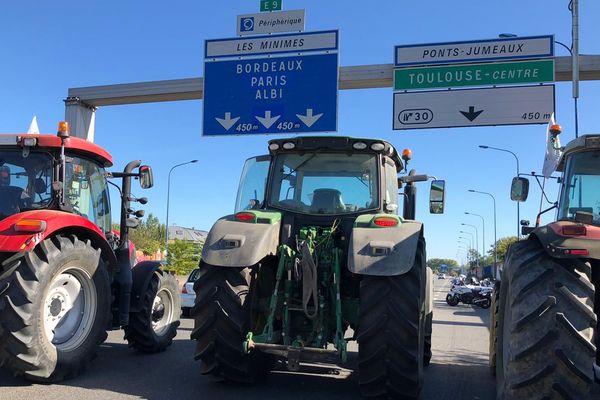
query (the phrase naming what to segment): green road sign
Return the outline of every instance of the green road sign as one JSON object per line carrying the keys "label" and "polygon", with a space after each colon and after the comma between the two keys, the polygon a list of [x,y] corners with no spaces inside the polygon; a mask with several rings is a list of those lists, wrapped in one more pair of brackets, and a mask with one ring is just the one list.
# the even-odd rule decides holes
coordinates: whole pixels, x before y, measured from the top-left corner
{"label": "green road sign", "polygon": [[488,63],[407,68],[394,69],[394,90],[402,90],[455,87],[533,83],[554,82],[554,60],[533,60],[531,61],[521,61],[494,63]]}
{"label": "green road sign", "polygon": [[261,0],[260,3],[260,11],[262,12],[277,11],[281,11],[282,9],[282,0]]}

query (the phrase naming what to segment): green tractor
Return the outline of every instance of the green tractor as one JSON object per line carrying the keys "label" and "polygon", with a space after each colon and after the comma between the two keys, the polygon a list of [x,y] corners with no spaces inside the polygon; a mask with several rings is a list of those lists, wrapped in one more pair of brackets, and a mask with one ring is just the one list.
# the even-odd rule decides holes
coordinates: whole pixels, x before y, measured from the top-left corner
{"label": "green tractor", "polygon": [[[428,175],[416,175],[414,171],[399,177],[412,154],[406,149],[401,157],[392,145],[383,141],[342,137],[298,137],[269,142],[269,155],[247,159],[242,175],[236,203],[236,213],[219,219],[209,233],[203,250],[199,279],[195,282],[196,302],[190,313],[196,322],[191,337],[197,341],[195,358],[201,361],[201,372],[227,382],[251,383],[263,377],[280,361],[291,371],[298,371],[303,362],[345,363],[348,356],[348,341],[358,341],[358,369],[361,393],[366,396],[418,397],[423,381],[423,367],[431,360],[432,292],[432,271],[427,268],[422,224],[415,220],[416,182],[429,180]],[[432,183],[430,207],[431,213],[442,213],[444,206],[444,182],[436,180]],[[399,188],[403,186],[403,217],[398,216]]]}
{"label": "green tractor", "polygon": [[[559,201],[538,215],[535,227],[523,226],[523,234],[528,235],[510,247],[506,257],[499,289],[495,293],[490,339],[490,366],[496,375],[498,399],[589,399],[594,377],[600,374],[597,330],[597,316],[600,309],[600,300],[595,289],[600,283],[600,135],[586,135],[573,140],[563,149],[554,148],[562,152],[557,170],[563,173],[560,180],[561,192]],[[526,201],[529,184],[526,178],[517,177],[513,180],[511,199],[519,201]],[[539,224],[541,214],[557,208],[557,220],[545,226]],[[560,127],[553,125],[554,133],[553,143]]]}

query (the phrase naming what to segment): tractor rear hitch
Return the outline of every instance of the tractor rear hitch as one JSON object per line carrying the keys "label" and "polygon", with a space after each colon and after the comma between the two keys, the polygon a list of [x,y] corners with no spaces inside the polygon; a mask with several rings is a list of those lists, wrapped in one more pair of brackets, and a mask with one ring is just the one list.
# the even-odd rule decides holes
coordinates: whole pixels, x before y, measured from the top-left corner
{"label": "tractor rear hitch", "polygon": [[287,360],[287,368],[291,371],[298,371],[300,367],[300,362],[326,362],[337,363],[340,359],[340,351],[331,349],[312,348],[282,345],[261,343],[256,343],[252,342],[252,349],[277,356]]}

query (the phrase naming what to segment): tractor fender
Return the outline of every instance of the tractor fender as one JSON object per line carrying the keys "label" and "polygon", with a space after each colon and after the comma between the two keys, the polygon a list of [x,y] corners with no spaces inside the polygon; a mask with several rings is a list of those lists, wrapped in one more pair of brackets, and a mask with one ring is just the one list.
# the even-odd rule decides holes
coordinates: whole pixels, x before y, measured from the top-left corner
{"label": "tractor fender", "polygon": [[571,254],[567,251],[574,250],[587,250],[589,254],[582,257],[600,260],[600,227],[590,225],[586,225],[586,235],[582,236],[567,236],[562,233],[563,227],[568,226],[576,226],[581,224],[570,221],[557,221],[545,226],[537,228],[529,234],[529,239],[537,239],[549,256],[557,258],[580,258],[582,255]]}
{"label": "tractor fender", "polygon": [[421,223],[414,221],[403,221],[394,227],[380,227],[366,226],[362,224],[356,224],[352,230],[348,252],[348,268],[351,272],[362,275],[391,276],[404,274],[411,269],[415,261],[419,238],[422,234],[423,227]]}
{"label": "tractor fender", "polygon": [[155,272],[164,273],[161,269],[161,261],[143,261],[136,264],[131,271],[132,279],[131,294],[129,312],[136,312],[140,311],[141,307],[140,301],[144,296],[150,284],[150,282]]}
{"label": "tractor fender", "polygon": [[256,264],[266,256],[276,254],[279,242],[280,224],[279,219],[255,223],[236,221],[233,215],[220,218],[212,227],[205,242],[202,253],[202,260],[208,264],[221,267],[246,267]]}
{"label": "tractor fender", "polygon": [[[101,250],[102,258],[114,269],[118,265],[114,253],[103,232],[91,221],[81,216],[74,214],[56,210],[35,210],[15,214],[6,218],[0,222],[0,252],[27,252],[32,250],[40,243],[46,239],[59,234],[67,235],[74,234],[81,240],[89,239],[94,247]],[[45,222],[45,229],[41,232],[35,233],[15,231],[14,224],[21,220],[39,220]]]}

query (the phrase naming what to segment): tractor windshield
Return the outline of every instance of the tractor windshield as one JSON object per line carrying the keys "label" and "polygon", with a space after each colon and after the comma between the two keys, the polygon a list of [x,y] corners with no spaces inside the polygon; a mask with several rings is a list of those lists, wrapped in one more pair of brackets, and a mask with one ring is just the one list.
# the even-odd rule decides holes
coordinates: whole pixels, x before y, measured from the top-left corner
{"label": "tractor windshield", "polygon": [[278,155],[275,161],[268,202],[270,206],[297,212],[311,214],[333,214],[352,213],[378,208],[378,180],[377,155],[373,154],[317,153],[283,154]]}
{"label": "tractor windshield", "polygon": [[586,152],[576,153],[569,157],[566,167],[562,193],[561,206],[559,212],[559,219],[575,220],[576,214],[578,212],[587,214],[591,216],[595,225],[600,225],[600,151],[588,151]]}
{"label": "tractor windshield", "polygon": [[27,210],[43,208],[49,204],[52,198],[52,174],[53,159],[50,154],[41,152],[31,152],[25,156],[23,150],[19,149],[9,150],[0,148],[0,219]]}

